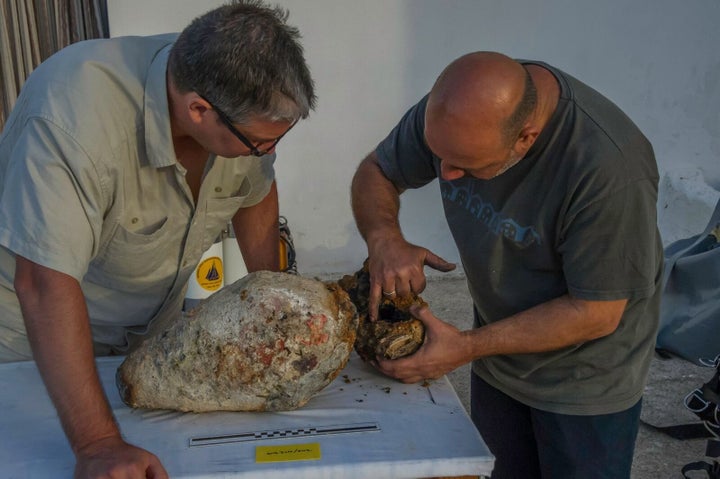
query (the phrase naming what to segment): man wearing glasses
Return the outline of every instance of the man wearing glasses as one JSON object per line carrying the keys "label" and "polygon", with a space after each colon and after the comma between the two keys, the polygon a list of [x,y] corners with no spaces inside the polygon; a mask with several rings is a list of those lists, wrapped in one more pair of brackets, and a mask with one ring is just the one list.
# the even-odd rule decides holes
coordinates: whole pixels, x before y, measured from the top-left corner
{"label": "man wearing glasses", "polygon": [[231,219],[248,270],[278,270],[278,203],[273,166],[277,143],[315,104],[314,88],[296,29],[286,24],[287,13],[251,0],[217,8],[195,19],[179,36],[130,37],[82,42],[66,48],[43,63],[28,80],[0,138],[0,362],[35,359],[77,459],[76,477],[100,477],[112,471],[134,477],[167,477],[163,467],[154,455],[124,442],[108,406],[94,368],[94,354],[121,353],[152,324],[174,318],[181,309],[185,287],[201,256]]}

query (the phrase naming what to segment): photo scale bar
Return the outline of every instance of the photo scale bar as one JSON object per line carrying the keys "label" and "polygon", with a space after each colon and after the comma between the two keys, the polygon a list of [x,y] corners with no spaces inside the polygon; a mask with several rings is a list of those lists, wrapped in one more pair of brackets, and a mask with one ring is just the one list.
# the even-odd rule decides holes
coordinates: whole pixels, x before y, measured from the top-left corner
{"label": "photo scale bar", "polygon": [[190,438],[189,445],[191,447],[263,440],[315,436],[381,431],[379,424],[370,422],[368,423],[357,423],[323,426],[317,426],[282,430],[278,429],[258,431],[253,431],[231,434]]}

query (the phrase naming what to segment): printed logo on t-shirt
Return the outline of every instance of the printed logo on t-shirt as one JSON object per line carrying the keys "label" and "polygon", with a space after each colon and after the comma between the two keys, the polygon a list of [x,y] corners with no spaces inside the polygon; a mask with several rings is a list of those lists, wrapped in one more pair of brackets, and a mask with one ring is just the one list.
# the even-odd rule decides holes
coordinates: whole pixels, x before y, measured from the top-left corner
{"label": "printed logo on t-shirt", "polygon": [[490,203],[483,200],[480,195],[471,192],[465,181],[457,185],[441,179],[440,184],[443,201],[451,202],[467,210],[471,215],[489,228],[495,235],[502,236],[511,241],[521,248],[526,248],[533,244],[542,244],[541,237],[532,226],[522,226],[512,219],[504,217],[501,213],[496,211]]}

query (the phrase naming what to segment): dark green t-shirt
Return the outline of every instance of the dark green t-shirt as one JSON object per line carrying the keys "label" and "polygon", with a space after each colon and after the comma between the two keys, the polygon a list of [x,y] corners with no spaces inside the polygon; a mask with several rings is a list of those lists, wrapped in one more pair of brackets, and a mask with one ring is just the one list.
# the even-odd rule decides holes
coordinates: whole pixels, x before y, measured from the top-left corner
{"label": "dark green t-shirt", "polygon": [[[658,319],[662,257],[662,246],[656,224],[658,171],[651,145],[629,118],[614,104],[594,90],[561,71],[540,62],[522,62],[538,64],[555,74],[561,89],[559,102],[551,119],[523,160],[500,176],[486,181],[468,176],[452,181],[439,180],[444,210],[463,263],[475,308],[475,327],[480,327],[566,294],[579,299],[598,300],[630,299],[617,330],[606,337],[546,353],[494,356],[475,361],[472,369],[490,384],[523,403],[542,410],[566,414],[605,414],[627,409],[640,399],[654,348]],[[417,188],[439,177],[440,159],[429,150],[423,138],[426,97],[410,109],[396,127],[376,150],[381,167],[388,178],[401,188]]]}

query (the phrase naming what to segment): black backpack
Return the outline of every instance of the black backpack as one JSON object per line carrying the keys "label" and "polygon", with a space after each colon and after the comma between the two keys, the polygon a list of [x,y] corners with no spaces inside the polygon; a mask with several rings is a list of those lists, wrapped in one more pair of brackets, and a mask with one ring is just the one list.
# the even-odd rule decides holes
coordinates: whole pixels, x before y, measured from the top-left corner
{"label": "black backpack", "polygon": [[704,426],[711,436],[707,443],[705,455],[712,461],[700,461],[689,463],[682,468],[683,477],[688,478],[687,473],[691,471],[706,471],[709,479],[720,479],[720,444],[720,354],[712,364],[707,364],[715,368],[715,375],[707,382],[687,395],[684,402],[686,407],[700,418]]}

